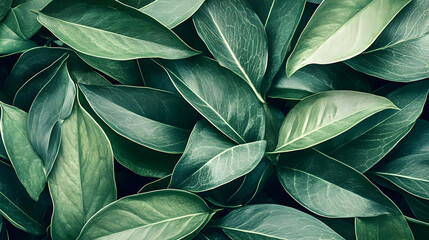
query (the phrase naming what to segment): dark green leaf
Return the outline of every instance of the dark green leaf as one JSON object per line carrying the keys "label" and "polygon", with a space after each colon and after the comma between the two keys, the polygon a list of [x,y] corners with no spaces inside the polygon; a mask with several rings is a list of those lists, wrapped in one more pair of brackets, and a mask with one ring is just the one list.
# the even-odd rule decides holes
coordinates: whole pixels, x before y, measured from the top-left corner
{"label": "dark green leaf", "polygon": [[164,69],[153,61],[152,59],[139,59],[139,65],[141,66],[143,77],[144,75],[144,85],[148,87],[159,89],[171,92],[177,94],[179,97],[180,95],[171,81],[168,74],[165,69]]}
{"label": "dark green leaf", "polygon": [[62,41],[77,50],[88,55],[104,58],[119,60],[126,60],[140,58],[157,57],[169,59],[175,59],[188,57],[197,54],[195,51],[190,48],[171,31],[157,21],[133,8],[124,5],[113,0],[72,0],[66,1],[58,0],[54,0],[38,14],[38,20],[58,37]]}
{"label": "dark green leaf", "polygon": [[109,127],[122,136],[139,144],[158,151],[170,153],[181,153],[184,149],[190,133],[190,129],[195,122],[196,115],[192,109],[187,105],[185,101],[173,94],[163,91],[149,88],[124,86],[99,86],[79,85],[86,99],[97,114]]}
{"label": "dark green leaf", "polygon": [[139,193],[149,192],[151,191],[158,190],[167,189],[171,181],[171,175],[167,175],[167,176],[158,179],[154,181],[144,185],[138,192]]}
{"label": "dark green leaf", "polygon": [[376,113],[386,109],[397,109],[393,103],[385,98],[367,93],[352,91],[338,90],[334,90],[315,94],[306,98],[297,104],[287,115],[280,130],[279,141],[275,152],[288,152],[308,148],[339,135],[365,119]]}
{"label": "dark green leaf", "polygon": [[4,223],[3,218],[4,217],[0,216],[0,240],[9,240],[9,236],[7,231],[6,226]]}
{"label": "dark green leaf", "polygon": [[232,211],[217,224],[231,239],[236,240],[246,239],[250,240],[269,239],[301,239],[305,238],[314,239],[344,239],[319,220],[309,215],[292,208],[284,206],[271,204],[263,204],[259,205],[249,205]]}
{"label": "dark green leaf", "polygon": [[429,231],[429,223],[420,221],[412,218],[406,217],[408,223],[413,233],[415,239],[418,240],[423,240],[427,238],[427,234]]}
{"label": "dark green leaf", "polygon": [[423,79],[429,77],[429,24],[429,15],[427,11],[429,4],[428,0],[412,0],[386,28],[370,48],[362,54],[346,62],[349,65],[359,71],[381,78],[393,81],[404,82],[408,82]]}
{"label": "dark green leaf", "polygon": [[241,79],[231,72],[219,65],[214,61],[205,57],[196,57],[178,61],[161,61],[162,65],[168,72],[173,83],[182,96],[211,123],[223,133],[230,138],[239,144],[263,139],[265,131],[265,123],[264,110],[262,105],[253,94],[251,88],[244,83]]}
{"label": "dark green leaf", "polygon": [[127,239],[132,240],[153,238],[151,239],[181,239],[191,234],[204,225],[208,219],[210,219],[214,212],[207,206],[203,200],[196,195],[184,191],[176,190],[160,190],[134,195],[128,196],[112,203],[95,214],[82,230],[78,239],[81,240],[102,238],[107,240],[110,239]]}
{"label": "dark green leaf", "polygon": [[2,139],[8,156],[20,181],[23,185],[32,199],[37,201],[41,192],[44,190],[47,179],[47,175],[42,161],[29,141],[27,130],[27,113],[15,107],[1,103],[1,121]]}
{"label": "dark green leaf", "polygon": [[403,194],[404,197],[413,214],[419,219],[426,222],[429,222],[429,200],[426,200],[418,198],[408,194]]}
{"label": "dark green leaf", "polygon": [[12,5],[13,0],[1,0],[0,3],[0,21],[4,20],[3,19],[8,13],[10,9],[10,8]]}
{"label": "dark green leaf", "polygon": [[50,190],[54,205],[54,212],[52,217],[51,234],[54,239],[74,239],[78,236],[83,225],[99,210],[103,207],[116,199],[116,189],[113,168],[113,154],[109,141],[101,128],[80,105],[76,102],[70,117],[66,119],[62,125],[62,138],[60,150],[54,167],[48,179]]}
{"label": "dark green leaf", "polygon": [[396,240],[414,240],[413,235],[403,215],[396,215],[384,215],[375,217],[367,218],[356,218],[355,222],[356,232],[356,239],[382,239],[387,235],[389,239]]}
{"label": "dark green leaf", "polygon": [[[326,64],[338,62],[351,58],[362,52],[372,44],[383,30],[404,6],[408,4],[411,0],[345,0],[341,1],[333,0],[324,0],[317,9],[302,33],[295,48],[292,53],[287,62],[286,69],[287,75],[290,76],[299,69],[310,64]],[[365,30],[361,29],[365,26]]]}
{"label": "dark green leaf", "polygon": [[237,145],[215,129],[207,121],[199,121],[192,132],[184,153],[173,171],[171,182],[169,187],[182,189],[195,192],[200,192],[210,190],[227,183],[248,173],[256,167],[265,153],[266,141],[259,141]]}
{"label": "dark green leaf", "polygon": [[203,5],[193,17],[194,23],[198,33],[205,43],[210,51],[221,65],[231,70],[246,81],[260,101],[264,102],[261,92],[261,88],[263,77],[267,67],[268,57],[268,52],[267,37],[264,30],[264,26],[259,19],[255,12],[248,6],[244,0],[237,0],[233,1],[227,0],[206,0]]}

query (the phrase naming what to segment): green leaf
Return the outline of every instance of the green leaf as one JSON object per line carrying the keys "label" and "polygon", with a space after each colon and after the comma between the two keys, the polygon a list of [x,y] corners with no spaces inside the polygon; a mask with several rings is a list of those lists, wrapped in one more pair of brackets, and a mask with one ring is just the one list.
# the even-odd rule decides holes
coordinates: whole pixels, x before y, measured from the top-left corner
{"label": "green leaf", "polygon": [[[353,90],[366,92],[370,91],[369,83],[364,75],[350,69],[345,64],[337,63],[338,64],[324,65],[311,65],[304,67],[288,78],[285,71],[280,71],[277,75],[267,95],[272,98],[279,98],[289,100],[300,100],[313,94],[320,92],[332,90]],[[345,80],[345,75],[348,78]]]}
{"label": "green leaf", "polygon": [[178,61],[161,61],[161,65],[167,70],[172,81],[176,88],[185,99],[212,124],[232,140],[240,144],[255,141],[262,140],[265,132],[265,123],[264,110],[262,105],[253,94],[251,89],[241,79],[231,72],[219,65],[214,61],[205,57],[196,57]]}
{"label": "green leaf", "polygon": [[264,26],[261,22],[256,14],[244,0],[237,0],[233,1],[227,0],[206,0],[203,5],[193,17],[194,23],[197,30],[198,34],[213,55],[221,65],[231,70],[246,81],[261,102],[265,102],[261,94],[261,86],[263,77],[267,67],[268,57],[268,50],[267,37],[264,30]]}
{"label": "green leaf", "polygon": [[319,6],[305,28],[301,35],[295,48],[287,61],[286,70],[288,76],[290,76],[299,69],[310,64],[326,64],[338,62],[351,58],[362,52],[370,46],[388,24],[406,4],[412,0],[345,0],[341,1],[333,0],[325,0]]}
{"label": "green leaf", "polygon": [[335,139],[325,143],[318,147],[318,149],[330,156],[343,162],[361,172],[365,172],[373,166],[385,156],[411,129],[414,123],[421,114],[423,110],[429,90],[429,81],[415,83],[406,85],[387,95],[387,98],[391,100],[395,105],[402,109],[399,111],[386,111],[372,117],[363,122],[359,125]]}
{"label": "green leaf", "polygon": [[429,200],[426,200],[415,197],[409,194],[403,194],[404,197],[409,207],[412,212],[417,218],[426,222],[429,222]]}
{"label": "green leaf", "polygon": [[112,150],[109,141],[103,131],[84,109],[76,102],[70,117],[66,119],[62,125],[62,140],[59,154],[53,169],[48,179],[50,192],[53,200],[54,209],[51,226],[51,234],[54,239],[75,239],[86,222],[100,209],[116,199],[116,190],[113,167],[114,167],[113,156]]}
{"label": "green leaf", "polygon": [[46,184],[47,176],[42,161],[29,141],[27,130],[27,113],[18,109],[18,108],[2,103],[1,106],[1,124],[2,138],[7,154],[20,181],[23,185],[32,199],[37,201]]}
{"label": "green leaf", "polygon": [[408,223],[413,233],[415,239],[425,239],[427,236],[427,232],[429,232],[429,223],[420,221],[412,218],[406,217]]}
{"label": "green leaf", "polygon": [[0,3],[0,20],[1,22],[8,13],[12,5],[13,0],[1,0]]}
{"label": "green leaf", "polygon": [[168,92],[149,88],[124,86],[99,86],[79,85],[86,99],[97,114],[109,127],[122,136],[139,144],[158,151],[169,153],[181,153],[184,149],[192,127],[197,117],[193,110],[188,106],[184,100]]}
{"label": "green leaf", "polygon": [[171,29],[178,25],[193,15],[200,7],[204,2],[204,0],[183,0],[179,2],[175,0],[155,0],[150,3],[138,9],[142,12],[154,18],[167,27]]}
{"label": "green leaf", "polygon": [[43,219],[45,208],[30,198],[25,189],[20,182],[15,173],[13,168],[0,160],[0,211],[3,216],[16,227],[26,232],[37,235],[41,235],[45,233],[46,226]]}
{"label": "green leaf", "polygon": [[257,166],[265,153],[266,141],[259,141],[237,145],[215,129],[207,121],[199,121],[190,135],[189,140],[184,153],[173,171],[170,188],[178,188],[194,192],[201,192],[210,190],[225,184],[250,172]]}
{"label": "green leaf", "polygon": [[[125,60],[141,58],[157,57],[171,59],[185,58],[198,53],[190,48],[171,31],[155,20],[133,8],[124,5],[113,0],[72,0],[68,1],[54,0],[38,14],[38,20],[56,36],[62,41],[78,51],[86,54],[92,56],[117,60]],[[76,36],[85,36],[85,38]]]}
{"label": "green leaf", "polygon": [[319,220],[309,215],[292,208],[284,206],[271,204],[261,204],[259,205],[250,205],[239,208],[232,211],[218,223],[218,227],[222,229],[232,240],[246,239],[250,240],[269,239],[301,239],[305,238],[312,239],[343,239],[343,238]]}
{"label": "green leaf", "polygon": [[282,154],[278,163],[277,168],[278,177],[282,185],[289,194],[299,203],[311,211],[322,216],[334,218],[361,217],[370,217],[399,212],[398,208],[377,188],[363,175],[350,167],[334,159],[313,150],[307,150],[292,153]]}
{"label": "green leaf", "polygon": [[345,62],[355,69],[369,75],[375,76],[387,80],[402,82],[408,82],[423,79],[429,77],[429,24],[429,16],[426,11],[429,7],[429,2],[425,0],[412,0],[397,16],[386,28],[369,49],[360,55]]}
{"label": "green leaf", "polygon": [[135,86],[143,85],[143,79],[140,68],[138,64],[137,60],[121,61],[117,61],[113,60],[94,57],[77,52],[77,55],[85,62],[89,65],[103,73],[111,77],[119,82],[123,84],[130,85],[137,85]]}
{"label": "green leaf", "polygon": [[195,237],[195,240],[228,240],[231,239],[227,237],[221,230],[213,228],[206,228]]}
{"label": "green leaf", "polygon": [[104,239],[145,239],[149,238],[156,239],[181,239],[191,234],[204,225],[211,217],[214,213],[201,198],[196,195],[180,190],[161,190],[151,192],[128,196],[117,201],[100,210],[97,214],[92,217],[82,230],[78,238],[80,240],[103,238]]}
{"label": "green leaf", "polygon": [[39,46],[36,43],[30,40],[26,40],[21,38],[7,26],[4,24],[0,24],[0,54],[13,54],[17,53],[22,52],[31,48]]}
{"label": "green leaf", "polygon": [[42,90],[44,86],[54,78],[59,72],[61,68],[65,67],[66,61],[68,58],[68,54],[65,53],[57,59],[50,65],[46,68],[36,74],[32,77],[26,82],[22,86],[16,93],[13,103],[16,106],[25,111],[29,111],[30,107],[40,91]]}
{"label": "green leaf", "polygon": [[152,191],[157,190],[167,189],[171,180],[171,174],[161,178],[160,178],[152,182],[146,184],[137,192],[139,193],[143,193]]}
{"label": "green leaf", "polygon": [[275,76],[280,69],[284,61],[292,39],[292,37],[297,27],[304,9],[306,0],[246,0],[250,3],[254,10],[258,15],[264,26],[267,35],[268,47],[268,66],[263,81],[261,91],[263,95],[267,92]]}
{"label": "green leaf", "polygon": [[0,240],[9,240],[9,236],[7,231],[6,226],[4,223],[3,218],[4,217],[0,216]]}
{"label": "green leaf", "polygon": [[412,233],[403,215],[383,215],[375,217],[367,218],[356,218],[355,222],[356,234],[356,239],[382,239],[387,235],[389,239],[396,240],[413,240],[414,238]]}
{"label": "green leaf", "polygon": [[392,102],[385,98],[367,93],[341,90],[336,90],[318,93],[304,99],[295,106],[287,115],[280,130],[279,141],[275,152],[288,152],[308,148],[322,142],[330,139],[346,131],[366,118],[376,113],[386,109],[398,109]]}
{"label": "green leaf", "polygon": [[[427,173],[427,168],[429,161],[429,122],[425,121],[419,121],[407,137],[401,141],[400,145],[396,148],[396,152],[402,153],[402,156],[392,155],[382,164],[377,166],[372,173],[377,175],[393,183],[398,187],[411,194],[424,199],[429,200],[429,177]],[[405,153],[401,152],[401,146],[405,147]],[[409,148],[414,147],[414,150]]]}
{"label": "green leaf", "polygon": [[151,59],[139,59],[139,63],[142,69],[142,73],[144,77],[144,84],[145,86],[158,89],[168,91],[177,95],[180,96],[180,95],[171,81],[167,71]]}
{"label": "green leaf", "polygon": [[52,168],[60,147],[61,135],[61,122],[68,117],[71,113],[76,92],[75,86],[68,73],[67,66],[63,64],[52,79],[47,83],[37,95],[28,113],[28,136],[30,141],[43,161],[48,176]]}

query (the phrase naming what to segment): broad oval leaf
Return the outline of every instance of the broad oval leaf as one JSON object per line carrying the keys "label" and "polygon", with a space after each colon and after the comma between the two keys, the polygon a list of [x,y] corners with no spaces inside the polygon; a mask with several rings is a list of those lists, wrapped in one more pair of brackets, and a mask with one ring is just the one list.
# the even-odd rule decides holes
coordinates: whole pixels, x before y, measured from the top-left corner
{"label": "broad oval leaf", "polygon": [[282,185],[291,196],[302,205],[314,213],[327,217],[337,218],[360,217],[370,217],[394,213],[399,211],[393,203],[363,175],[350,167],[336,160],[311,149],[292,153],[282,154],[278,163],[277,168],[278,177]]}
{"label": "broad oval leaf", "polygon": [[170,153],[181,153],[184,149],[192,127],[197,117],[195,113],[184,100],[169,92],[143,87],[119,86],[99,86],[79,85],[87,101],[100,118],[111,128],[119,134],[139,144],[158,151]]}
{"label": "broad oval leaf", "polygon": [[37,201],[46,184],[47,176],[42,161],[29,141],[27,130],[27,120],[28,114],[25,112],[15,107],[2,103],[1,106],[1,134],[5,149],[19,180],[23,185],[32,199]]}
{"label": "broad oval leaf", "polygon": [[383,30],[388,24],[404,6],[408,4],[411,0],[344,0],[340,1],[334,0],[325,0],[319,6],[305,28],[300,37],[295,48],[287,61],[286,70],[288,76],[290,76],[299,69],[310,64],[327,64],[342,61],[353,57],[362,52],[372,44]]}
{"label": "broad oval leaf", "polygon": [[402,82],[408,82],[423,79],[429,77],[429,23],[429,15],[427,11],[429,4],[428,0],[412,0],[386,28],[370,48],[360,55],[345,62],[355,69],[364,73],[388,80]]}
{"label": "broad oval leaf", "polygon": [[389,239],[396,240],[413,240],[414,238],[410,228],[405,218],[402,214],[395,214],[391,215],[383,215],[375,217],[365,218],[356,218],[355,222],[356,238],[359,239],[379,239],[383,236],[389,236]]}
{"label": "broad oval leaf", "polygon": [[199,121],[195,126],[190,136],[184,153],[173,171],[170,188],[178,188],[194,192],[208,191],[242,176],[253,170],[258,164],[265,153],[266,141],[259,141],[237,145],[215,129],[207,121]]}
{"label": "broad oval leaf", "polygon": [[198,229],[206,224],[213,214],[213,212],[199,196],[180,190],[160,190],[125,197],[105,207],[92,217],[82,230],[78,238],[80,240],[103,238],[104,239],[127,239],[132,240],[152,238],[153,239],[181,239],[193,233]]}
{"label": "broad oval leaf", "polygon": [[265,121],[264,110],[262,105],[253,94],[251,89],[237,76],[214,61],[205,57],[195,57],[186,60],[170,61],[161,61],[161,65],[166,69],[174,85],[181,95],[199,112],[212,124],[228,137],[239,144],[249,142],[261,140],[264,138],[265,130]]}
{"label": "broad oval leaf", "polygon": [[250,240],[269,239],[286,239],[290,240],[307,238],[312,239],[343,239],[343,238],[319,220],[307,214],[290,207],[272,204],[261,204],[259,205],[250,205],[239,208],[230,212],[228,215],[221,219],[217,226],[223,230],[232,240],[237,240],[246,239]]}
{"label": "broad oval leaf", "polygon": [[0,21],[4,20],[3,19],[8,13],[10,9],[10,8],[12,5],[13,0],[1,0],[0,3]]}
{"label": "broad oval leaf", "polygon": [[275,152],[288,152],[308,148],[322,142],[330,139],[346,131],[366,118],[376,113],[386,109],[398,109],[395,105],[386,98],[367,93],[352,91],[338,90],[324,92],[318,93],[304,99],[295,106],[287,115],[280,130],[279,141]]}
{"label": "broad oval leaf", "polygon": [[361,172],[365,172],[373,166],[385,156],[411,129],[417,119],[421,114],[423,110],[429,90],[429,81],[422,81],[406,85],[392,92],[386,96],[389,99],[397,106],[402,109],[398,111],[386,111],[367,119],[359,125],[354,128],[331,140],[316,147],[328,155],[347,164]]}
{"label": "broad oval leaf", "polygon": [[200,7],[204,2],[204,0],[183,0],[179,1],[175,0],[155,0],[140,8],[138,10],[152,17],[160,22],[167,27],[171,29],[178,25],[193,15]]}
{"label": "broad oval leaf", "polygon": [[43,161],[44,163],[45,169],[48,175],[52,168],[60,147],[61,135],[61,122],[70,115],[73,105],[76,93],[76,88],[70,76],[66,65],[63,63],[56,73],[52,78],[41,90],[37,95],[32,104],[28,114],[28,133],[29,139]]}
{"label": "broad oval leaf", "polygon": [[113,154],[109,141],[101,128],[80,105],[77,101],[74,105],[71,115],[66,119],[62,125],[62,139],[59,153],[53,169],[48,179],[49,187],[54,206],[51,227],[51,234],[54,239],[75,239],[84,225],[90,218],[94,214],[103,207],[116,199],[116,188],[114,176],[114,169]]}
{"label": "broad oval leaf", "polygon": [[302,0],[246,0],[250,3],[254,10],[258,15],[264,26],[267,35],[268,51],[268,66],[263,80],[261,93],[264,95],[268,90],[274,78],[279,71],[285,59],[287,51],[289,50],[291,40],[297,27],[304,9],[306,1]]}
{"label": "broad oval leaf", "polygon": [[44,220],[44,216],[46,208],[31,199],[17,177],[13,168],[0,160],[0,211],[3,216],[16,227],[26,232],[36,235],[40,235],[45,234],[46,227]]}
{"label": "broad oval leaf", "polygon": [[396,149],[396,152],[401,152],[401,148],[403,145],[407,151],[410,147],[414,147],[414,151],[409,152],[405,155],[401,156],[389,155],[388,161],[376,167],[373,172],[375,174],[386,179],[407,192],[424,199],[429,200],[429,177],[427,173],[427,167],[429,164],[429,122],[425,121],[419,121],[407,137],[403,139]]}
{"label": "broad oval leaf", "polygon": [[34,47],[38,46],[34,41],[30,40],[23,39],[20,37],[14,32],[5,24],[0,24],[0,54],[13,54],[25,51]]}
{"label": "broad oval leaf", "polygon": [[368,81],[364,75],[350,69],[347,65],[340,63],[335,64],[325,65],[311,65],[304,67],[288,78],[285,71],[281,71],[277,74],[269,91],[266,96],[273,98],[279,98],[289,100],[300,100],[313,94],[320,92],[332,90],[353,90],[366,92],[370,92],[370,86]]}
{"label": "broad oval leaf", "polygon": [[[54,0],[38,13],[38,20],[61,40],[73,48],[85,54],[92,56],[117,60],[126,60],[140,58],[158,57],[169,59],[187,58],[198,53],[190,48],[170,30],[152,18],[140,12],[136,9],[127,6],[113,0],[72,0],[68,1]],[[75,37],[77,36],[85,36],[85,38]]]}
{"label": "broad oval leaf", "polygon": [[264,102],[261,92],[261,86],[264,74],[267,68],[268,56],[268,52],[267,37],[265,33],[263,25],[254,11],[248,6],[244,0],[206,0],[202,6],[193,17],[195,26],[199,35],[218,62],[223,66],[231,70],[246,81],[260,101]]}

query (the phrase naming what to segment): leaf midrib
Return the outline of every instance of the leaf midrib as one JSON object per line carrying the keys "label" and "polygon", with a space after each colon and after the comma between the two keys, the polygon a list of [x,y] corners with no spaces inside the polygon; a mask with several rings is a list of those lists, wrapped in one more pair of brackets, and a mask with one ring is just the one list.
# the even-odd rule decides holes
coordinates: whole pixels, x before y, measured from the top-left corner
{"label": "leaf midrib", "polygon": [[393,173],[383,172],[378,171],[373,173],[377,175],[391,176],[400,178],[410,180],[421,182],[429,183],[429,179],[418,178],[416,177],[408,176],[397,173]]}

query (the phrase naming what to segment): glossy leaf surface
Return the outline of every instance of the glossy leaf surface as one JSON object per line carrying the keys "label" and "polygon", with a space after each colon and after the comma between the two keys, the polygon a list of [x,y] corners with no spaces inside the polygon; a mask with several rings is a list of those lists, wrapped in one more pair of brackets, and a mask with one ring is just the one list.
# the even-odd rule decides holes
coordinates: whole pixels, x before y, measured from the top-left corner
{"label": "glossy leaf surface", "polygon": [[184,153],[173,171],[171,182],[169,187],[174,188],[178,188],[194,192],[207,191],[227,183],[248,173],[255,168],[263,157],[266,145],[266,140],[237,145],[215,129],[207,121],[199,121],[193,129]]}
{"label": "glossy leaf surface", "polygon": [[133,195],[121,199],[107,206],[97,213],[85,226],[82,230],[78,239],[82,240],[99,238],[108,239],[142,239],[146,238],[163,239],[181,239],[191,234],[205,223],[210,218],[213,213],[208,207],[203,200],[196,195],[186,192],[178,190],[161,190],[157,191]]}
{"label": "glossy leaf surface", "polygon": [[116,199],[116,188],[113,169],[113,154],[109,141],[101,128],[80,105],[76,102],[70,117],[65,120],[62,126],[62,138],[60,150],[54,167],[48,179],[51,194],[54,206],[54,210],[52,218],[51,233],[54,239],[73,239],[78,236],[83,225],[99,210],[103,207]]}
{"label": "glossy leaf surface", "polygon": [[[389,23],[404,6],[408,4],[411,0],[346,0],[342,1],[330,0],[325,0],[319,6],[302,33],[295,48],[287,61],[286,70],[289,77],[299,69],[310,64],[326,64],[338,62],[351,58],[362,52],[370,46]],[[365,27],[365,31],[360,30]]]}
{"label": "glossy leaf surface", "polygon": [[[191,49],[172,32],[157,21],[133,8],[124,5],[113,0],[99,0],[95,1],[91,0],[74,0],[70,1],[54,0],[38,14],[38,20],[61,40],[77,50],[88,55],[104,58],[120,60],[126,60],[140,58],[157,57],[171,59],[185,58],[197,54]],[[87,36],[84,38],[76,38],[77,35]],[[143,28],[146,31],[139,31]]]}
{"label": "glossy leaf surface", "polygon": [[297,104],[287,115],[280,130],[279,141],[275,152],[288,152],[308,148],[322,142],[334,137],[349,129],[363,120],[376,113],[386,109],[396,109],[395,105],[388,99],[367,93],[351,91],[338,91],[329,91],[316,94],[306,98]]}

